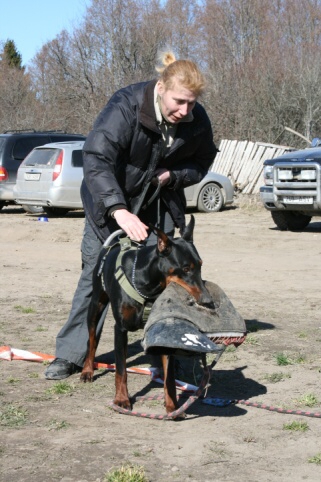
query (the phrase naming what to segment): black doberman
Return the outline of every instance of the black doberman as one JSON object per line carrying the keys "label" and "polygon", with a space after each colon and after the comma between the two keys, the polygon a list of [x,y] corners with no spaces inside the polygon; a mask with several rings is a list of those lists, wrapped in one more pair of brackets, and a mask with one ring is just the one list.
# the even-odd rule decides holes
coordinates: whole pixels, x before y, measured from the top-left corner
{"label": "black doberman", "polygon": [[[109,301],[111,305],[115,321],[114,334],[114,341],[116,372],[115,382],[116,386],[115,404],[126,409],[132,409],[128,394],[126,366],[128,331],[134,331],[143,328],[143,318],[144,306],[124,290],[115,275],[115,271],[121,271],[144,299],[154,301],[170,282],[176,282],[186,289],[195,299],[201,305],[213,306],[212,298],[206,289],[201,277],[201,268],[202,262],[193,243],[193,233],[195,222],[193,215],[190,222],[183,233],[182,237],[171,239],[163,232],[156,228],[152,228],[157,235],[157,244],[124,251],[121,260],[121,266],[117,267],[120,249],[118,243],[112,248],[107,256],[104,248],[101,253],[93,277],[93,293],[88,314],[89,343],[87,355],[81,376],[83,382],[92,382],[94,373],[94,359],[97,346],[96,327],[101,314]],[[171,413],[178,408],[176,393],[174,366],[174,357],[170,355],[161,355],[164,372],[165,405],[167,413]]]}

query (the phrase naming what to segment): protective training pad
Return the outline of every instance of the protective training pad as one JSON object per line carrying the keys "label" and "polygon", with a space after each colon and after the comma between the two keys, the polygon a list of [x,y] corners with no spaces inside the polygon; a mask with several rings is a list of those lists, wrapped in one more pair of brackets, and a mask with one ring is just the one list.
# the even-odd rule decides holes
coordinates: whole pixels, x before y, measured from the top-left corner
{"label": "protective training pad", "polygon": [[220,341],[229,339],[238,340],[243,340],[246,333],[246,327],[244,321],[222,289],[213,282],[204,282],[214,302],[215,309],[210,309],[197,304],[194,298],[182,287],[176,283],[171,283],[157,299],[154,304],[144,329],[144,337],[142,344],[146,354],[176,354],[191,356],[202,353],[218,352],[222,350],[218,345]]}

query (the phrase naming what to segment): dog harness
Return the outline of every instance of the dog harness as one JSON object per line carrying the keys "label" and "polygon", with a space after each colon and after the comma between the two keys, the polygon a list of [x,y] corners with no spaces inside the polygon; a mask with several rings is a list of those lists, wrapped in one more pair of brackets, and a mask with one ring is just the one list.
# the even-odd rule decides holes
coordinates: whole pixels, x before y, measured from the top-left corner
{"label": "dog harness", "polygon": [[[134,277],[137,254],[140,244],[131,240],[128,236],[119,237],[118,242],[105,248],[106,252],[101,261],[97,276],[101,276],[102,286],[106,292],[103,276],[103,267],[106,259],[111,249],[119,244],[120,248],[120,251],[116,260],[115,271],[115,277],[121,287],[126,293],[129,296],[139,303],[144,306],[143,316],[142,318],[144,323],[146,322],[150,313],[153,303],[151,299],[143,295],[135,286]],[[136,255],[133,268],[132,284],[128,279],[123,269],[122,262],[123,255],[130,250],[136,251]]]}

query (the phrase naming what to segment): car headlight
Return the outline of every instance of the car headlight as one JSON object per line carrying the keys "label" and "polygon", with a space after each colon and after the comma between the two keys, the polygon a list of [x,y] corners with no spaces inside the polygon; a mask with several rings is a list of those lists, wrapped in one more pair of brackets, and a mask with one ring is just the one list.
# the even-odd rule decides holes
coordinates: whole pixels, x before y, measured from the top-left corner
{"label": "car headlight", "polygon": [[273,166],[267,165],[269,166],[265,166],[263,170],[263,174],[265,185],[273,185]]}

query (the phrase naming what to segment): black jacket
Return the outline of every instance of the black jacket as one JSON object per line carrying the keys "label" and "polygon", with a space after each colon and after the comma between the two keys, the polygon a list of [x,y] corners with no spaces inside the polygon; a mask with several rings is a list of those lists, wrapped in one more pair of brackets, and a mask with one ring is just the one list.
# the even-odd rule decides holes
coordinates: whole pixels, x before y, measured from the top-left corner
{"label": "black jacket", "polygon": [[213,141],[213,135],[209,119],[203,107],[197,103],[192,111],[194,118],[190,123],[179,123],[173,145],[164,152],[161,134],[156,118],[154,104],[154,89],[156,84],[156,80],[131,85],[116,92],[99,115],[92,130],[89,134],[83,148],[84,160],[84,180],[81,187],[81,194],[86,216],[100,239],[104,241],[110,233],[119,228],[116,223],[109,215],[113,206],[126,206],[132,212],[134,211],[144,186],[152,179],[155,167],[164,167],[173,173],[173,181],[170,186],[161,189],[161,195],[177,227],[183,228],[185,223],[184,215],[186,203],[183,188],[198,183],[206,174],[215,157],[217,150]]}

